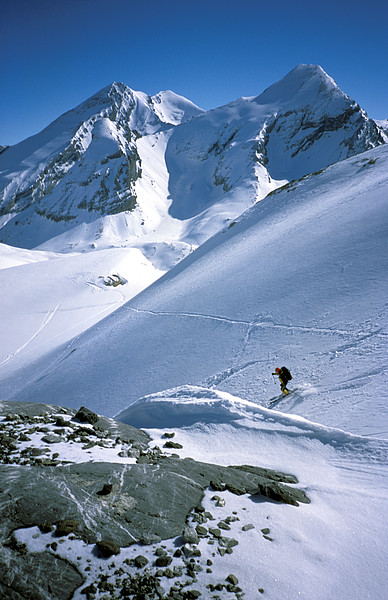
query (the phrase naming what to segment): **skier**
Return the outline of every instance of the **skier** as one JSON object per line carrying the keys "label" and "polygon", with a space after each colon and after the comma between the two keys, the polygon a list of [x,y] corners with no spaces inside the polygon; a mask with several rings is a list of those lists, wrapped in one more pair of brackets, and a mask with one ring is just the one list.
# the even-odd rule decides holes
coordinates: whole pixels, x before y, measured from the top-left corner
{"label": "skier", "polygon": [[285,395],[289,394],[290,390],[287,389],[287,384],[292,378],[292,376],[290,372],[287,368],[283,366],[282,368],[277,367],[272,375],[278,376],[279,378],[282,393]]}

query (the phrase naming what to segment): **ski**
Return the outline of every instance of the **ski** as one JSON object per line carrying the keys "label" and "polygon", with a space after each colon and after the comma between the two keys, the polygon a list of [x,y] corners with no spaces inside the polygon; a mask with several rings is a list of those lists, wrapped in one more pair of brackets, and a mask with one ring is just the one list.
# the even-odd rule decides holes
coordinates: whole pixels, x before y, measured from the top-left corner
{"label": "ski", "polygon": [[288,394],[282,394],[278,396],[276,396],[272,398],[268,401],[267,407],[271,407],[272,406],[278,402],[292,394],[293,392],[297,391],[298,388],[296,388],[292,390],[289,390]]}

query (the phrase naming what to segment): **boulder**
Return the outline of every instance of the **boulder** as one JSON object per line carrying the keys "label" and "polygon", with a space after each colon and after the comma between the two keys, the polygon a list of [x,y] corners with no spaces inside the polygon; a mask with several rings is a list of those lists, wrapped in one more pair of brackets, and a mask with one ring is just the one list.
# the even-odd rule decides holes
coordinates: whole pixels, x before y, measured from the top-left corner
{"label": "boulder", "polygon": [[96,543],[96,546],[99,552],[102,557],[107,558],[113,555],[116,555],[120,553],[120,548],[114,541],[108,540],[104,539],[106,540],[101,540]]}
{"label": "boulder", "polygon": [[66,536],[73,532],[77,527],[79,522],[73,519],[65,519],[58,522],[56,528],[55,535],[58,537]]}
{"label": "boulder", "polygon": [[89,423],[93,425],[94,424],[99,420],[99,416],[95,413],[86,407],[82,406],[75,415],[73,419],[80,421],[81,423],[85,423],[85,422]]}
{"label": "boulder", "polygon": [[142,555],[139,555],[135,557],[134,561],[134,565],[138,568],[144,568],[148,563],[149,562],[147,558]]}
{"label": "boulder", "polygon": [[163,555],[165,556],[159,556],[155,561],[155,565],[158,567],[167,567],[171,564],[172,560],[172,557],[167,555]]}
{"label": "boulder", "polygon": [[187,526],[184,527],[182,534],[183,539],[185,543],[192,544],[197,544],[198,542],[198,535],[196,531],[193,527],[187,525]]}
{"label": "boulder", "polygon": [[176,449],[182,449],[183,447],[180,443],[169,441],[167,441],[164,445],[165,448]]}

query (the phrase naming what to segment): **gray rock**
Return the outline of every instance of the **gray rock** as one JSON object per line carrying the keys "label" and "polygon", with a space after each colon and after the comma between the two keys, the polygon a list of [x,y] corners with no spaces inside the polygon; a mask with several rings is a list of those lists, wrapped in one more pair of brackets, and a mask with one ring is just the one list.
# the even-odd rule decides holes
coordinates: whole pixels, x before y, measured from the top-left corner
{"label": "gray rock", "polygon": [[72,598],[74,591],[83,584],[83,578],[76,568],[65,560],[48,552],[26,554],[21,558],[19,554],[2,547],[0,565],[0,598],[11,600],[24,600],[28,599],[39,600],[63,600]]}
{"label": "gray rock", "polygon": [[254,525],[252,524],[247,524],[242,527],[242,531],[246,532],[247,531],[253,529],[254,529]]}
{"label": "gray rock", "polygon": [[105,558],[109,557],[113,555],[116,555],[120,553],[120,548],[116,543],[111,540],[108,540],[104,539],[106,540],[101,540],[96,543],[96,546],[100,554]]}
{"label": "gray rock", "polygon": [[180,443],[169,441],[167,441],[164,445],[165,448],[176,449],[182,449],[183,447]]}
{"label": "gray rock", "polygon": [[196,527],[196,531],[199,537],[205,537],[208,533],[208,532],[207,528],[201,525],[197,525]]}
{"label": "gray rock", "polygon": [[264,535],[268,535],[270,533],[270,529],[268,528],[265,528],[261,529],[261,531]]}
{"label": "gray rock", "polygon": [[79,421],[83,423],[87,422],[93,425],[94,424],[99,420],[99,416],[95,413],[86,407],[82,406],[77,412],[74,416],[74,419]]}
{"label": "gray rock", "polygon": [[[224,480],[230,477],[233,482],[237,476],[247,480],[252,477],[251,486],[257,485],[257,478],[249,473],[185,459],[181,460],[163,458],[159,464],[133,464],[129,465],[98,463],[83,463],[44,469],[0,464],[0,472],[4,477],[6,492],[3,496],[7,508],[0,509],[0,517],[4,519],[4,509],[10,514],[9,528],[37,525],[47,521],[55,523],[71,514],[79,523],[79,533],[89,544],[97,541],[97,529],[101,536],[112,535],[121,546],[127,546],[136,541],[159,538],[167,539],[181,534],[187,516],[193,508],[200,503],[204,490],[216,472],[221,473]],[[294,503],[296,497],[306,502],[304,492],[274,483],[261,484],[260,490],[268,496]],[[109,478],[118,490],[102,507],[97,495],[90,495],[91,490],[99,491]],[[97,525],[92,528],[87,524],[93,520]],[[63,494],[63,489],[69,489],[70,494]],[[122,517],[122,522],[117,522],[118,517]]]}
{"label": "gray rock", "polygon": [[201,554],[200,550],[193,544],[185,544],[182,548],[182,550],[186,558],[197,556],[200,556]]}
{"label": "gray rock", "polygon": [[5,421],[8,421],[16,423],[20,423],[24,420],[22,418],[19,414],[13,413],[9,413],[5,414]]}
{"label": "gray rock", "polygon": [[42,441],[46,443],[53,444],[66,441],[65,440],[65,438],[55,434],[48,434],[42,437]]}
{"label": "gray rock", "polygon": [[297,477],[286,473],[260,467],[247,465],[234,465],[233,468],[251,473],[263,477],[270,479],[274,481],[280,481],[286,483],[295,484],[299,483]]}
{"label": "gray rock", "polygon": [[198,542],[198,535],[196,531],[193,527],[189,526],[185,526],[182,533],[182,536],[185,543],[193,544],[197,544]]}
{"label": "gray rock", "polygon": [[201,596],[201,592],[197,590],[189,590],[185,592],[185,600],[195,600]]}
{"label": "gray rock", "polygon": [[163,555],[165,556],[160,556],[156,558],[155,565],[158,567],[166,567],[170,565],[172,561],[172,557],[167,555]]}
{"label": "gray rock", "polygon": [[232,548],[237,545],[238,545],[238,541],[236,539],[232,538],[225,537],[221,537],[220,539],[219,537],[219,542],[220,546],[228,548]]}
{"label": "gray rock", "polygon": [[217,538],[221,537],[221,530],[218,528],[209,528],[209,533],[210,533],[215,537]]}
{"label": "gray rock", "polygon": [[144,568],[148,563],[149,562],[147,558],[142,555],[135,556],[134,563],[137,568]]}
{"label": "gray rock", "polygon": [[15,439],[9,436],[4,434],[0,434],[0,445],[6,447],[11,450],[16,450],[17,448],[17,444]]}
{"label": "gray rock", "polygon": [[77,521],[73,519],[65,519],[60,521],[59,521],[56,528],[55,535],[58,537],[66,536],[75,531],[78,526],[78,521]]}
{"label": "gray rock", "polygon": [[21,454],[23,455],[36,456],[40,456],[49,452],[51,451],[47,448],[40,448],[30,447],[32,448],[27,448],[22,451]]}
{"label": "gray rock", "polygon": [[309,499],[306,495],[304,491],[297,488],[293,488],[273,481],[267,481],[258,482],[258,489],[252,495],[260,495],[282,503],[299,506],[299,503],[310,503]]}
{"label": "gray rock", "polygon": [[[56,525],[56,534],[65,535],[73,531],[87,543],[100,543],[108,541],[105,551],[111,555],[134,543],[152,544],[181,535],[190,515],[202,524],[207,517],[200,505],[205,491],[213,483],[217,489],[244,490],[253,495],[260,494],[270,499],[296,505],[309,500],[303,491],[281,482],[296,482],[293,476],[255,467],[229,467],[164,456],[159,449],[150,451],[147,447],[149,439],[145,433],[107,418],[90,416],[94,429],[84,427],[84,432],[73,422],[73,433],[85,441],[91,434],[116,444],[117,438],[144,453],[145,464],[116,464],[93,462],[53,466],[36,465],[31,457],[29,465],[0,464],[1,493],[0,498],[0,539],[7,539],[15,529],[34,526]],[[15,589],[15,600],[30,597],[38,600],[70,598],[73,590],[82,585],[82,579],[77,570],[52,556],[48,551],[26,559],[19,550],[0,545],[0,598],[3,589]],[[53,424],[63,409],[52,405],[1,402],[0,414],[17,414],[19,419],[8,423],[26,423],[27,430],[35,418],[42,425],[42,413],[46,421]],[[222,537],[219,527],[208,532],[219,537],[219,553],[230,553],[237,540]],[[53,592],[45,592],[48,580],[46,573],[54,574],[62,569],[67,579],[62,590],[60,573],[52,584]],[[186,542],[181,551],[187,557],[200,556],[200,550],[193,544]],[[3,447],[3,460],[8,463],[14,452]],[[17,443],[10,434],[8,442],[11,448]],[[65,520],[73,522],[71,527],[62,526]],[[105,487],[108,481],[112,487],[111,492]],[[74,417],[75,411],[69,410],[68,414]],[[102,490],[109,493],[100,498]],[[22,460],[29,460],[27,452]]]}

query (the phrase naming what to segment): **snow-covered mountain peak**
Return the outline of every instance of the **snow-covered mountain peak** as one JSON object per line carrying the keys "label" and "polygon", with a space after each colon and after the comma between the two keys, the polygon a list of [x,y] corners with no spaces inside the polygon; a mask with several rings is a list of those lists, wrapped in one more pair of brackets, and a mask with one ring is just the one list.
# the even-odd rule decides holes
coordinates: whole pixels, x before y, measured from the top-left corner
{"label": "snow-covered mountain peak", "polygon": [[99,91],[74,110],[84,109],[91,107],[105,109],[112,120],[116,120],[118,115],[126,116],[129,120],[132,111],[135,112],[136,125],[142,129],[143,123],[149,126],[144,131],[149,133],[149,127],[152,122],[155,127],[161,124],[177,125],[184,121],[205,112],[192,102],[184,97],[169,90],[160,92],[152,96],[140,91],[135,91],[122,82],[113,82]]}
{"label": "snow-covered mountain peak", "polygon": [[304,103],[315,100],[318,95],[322,94],[347,98],[334,81],[319,65],[300,64],[279,81],[269,87],[261,94],[254,99],[259,104],[283,104],[291,101],[295,104]]}
{"label": "snow-covered mountain peak", "polygon": [[162,121],[177,125],[183,122],[201,114],[205,111],[197,106],[192,102],[184,97],[170,90],[165,90],[158,93],[150,98],[150,102],[152,103],[153,109]]}

